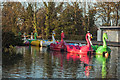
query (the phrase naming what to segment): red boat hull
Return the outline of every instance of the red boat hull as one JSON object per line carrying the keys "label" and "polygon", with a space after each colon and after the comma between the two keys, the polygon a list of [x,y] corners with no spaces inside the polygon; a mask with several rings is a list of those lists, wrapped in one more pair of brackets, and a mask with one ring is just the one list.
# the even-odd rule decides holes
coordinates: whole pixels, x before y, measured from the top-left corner
{"label": "red boat hull", "polygon": [[91,34],[89,33],[87,33],[86,36],[87,45],[86,46],[72,45],[67,44],[66,46],[67,48],[67,52],[77,53],[84,54],[88,54],[89,52],[93,52],[93,50],[90,42],[91,38]]}
{"label": "red boat hull", "polygon": [[93,49],[87,46],[84,46],[80,47],[79,45],[73,46],[75,45],[66,45],[67,51],[68,52],[73,53],[77,53],[86,55],[90,52],[91,53],[93,53]]}
{"label": "red boat hull", "polygon": [[67,51],[66,46],[64,42],[61,42],[57,44],[52,43],[50,44],[50,48],[51,50],[60,51],[66,51],[66,49]]}

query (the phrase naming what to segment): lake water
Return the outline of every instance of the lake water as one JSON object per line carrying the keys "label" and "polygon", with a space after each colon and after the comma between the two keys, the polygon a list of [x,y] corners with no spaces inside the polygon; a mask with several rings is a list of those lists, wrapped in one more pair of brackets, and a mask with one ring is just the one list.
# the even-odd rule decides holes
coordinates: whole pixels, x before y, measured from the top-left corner
{"label": "lake water", "polygon": [[118,66],[120,63],[118,59],[119,57],[118,53],[120,53],[119,51],[119,47],[110,47],[112,51],[111,54],[112,55],[108,58],[106,58],[100,55],[89,56],[85,55],[81,55],[70,53],[63,52],[65,53],[63,53],[55,51],[47,51],[47,48],[43,47],[27,46],[17,46],[17,53],[18,53],[22,54],[22,58],[21,56],[13,59],[8,59],[7,61],[7,58],[3,59],[2,64],[2,78],[119,78],[120,69]]}

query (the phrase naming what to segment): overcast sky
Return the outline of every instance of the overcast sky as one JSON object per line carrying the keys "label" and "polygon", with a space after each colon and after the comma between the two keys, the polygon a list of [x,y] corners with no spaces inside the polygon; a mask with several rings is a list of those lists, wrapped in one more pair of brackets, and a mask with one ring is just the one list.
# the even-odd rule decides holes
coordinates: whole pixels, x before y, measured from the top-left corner
{"label": "overcast sky", "polygon": [[85,1],[90,2],[118,2],[120,0],[0,0],[0,2],[4,2],[8,1],[13,2],[44,2],[42,1],[49,2],[53,2],[51,1],[56,2],[77,2],[75,1],[80,2],[87,2]]}

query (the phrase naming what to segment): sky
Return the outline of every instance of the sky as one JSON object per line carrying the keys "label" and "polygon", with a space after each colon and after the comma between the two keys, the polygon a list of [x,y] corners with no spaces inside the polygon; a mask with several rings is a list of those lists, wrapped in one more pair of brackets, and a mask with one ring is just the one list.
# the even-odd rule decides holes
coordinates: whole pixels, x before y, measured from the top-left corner
{"label": "sky", "polygon": [[7,2],[5,1],[10,2],[44,2],[42,1],[47,2],[77,2],[75,1],[80,2],[87,2],[85,1],[90,2],[116,2],[120,1],[120,0],[0,0],[0,2]]}

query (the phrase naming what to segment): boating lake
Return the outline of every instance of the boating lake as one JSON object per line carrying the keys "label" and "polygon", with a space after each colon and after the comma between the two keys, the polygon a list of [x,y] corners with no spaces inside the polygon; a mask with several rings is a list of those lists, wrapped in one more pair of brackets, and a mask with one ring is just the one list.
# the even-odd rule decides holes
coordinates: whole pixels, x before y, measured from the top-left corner
{"label": "boating lake", "polygon": [[25,46],[17,46],[16,49],[17,49],[17,53],[21,54],[20,59],[19,57],[14,59],[8,60],[7,59],[2,60],[2,78],[120,78],[118,75],[120,74],[120,67],[117,66],[120,64],[120,62],[118,59],[120,53],[119,50],[120,47],[110,47],[112,51],[110,57],[106,58],[100,55],[91,55],[93,56],[82,55],[70,53],[65,52],[63,53],[55,51],[47,51],[47,48],[45,47],[26,46]]}

